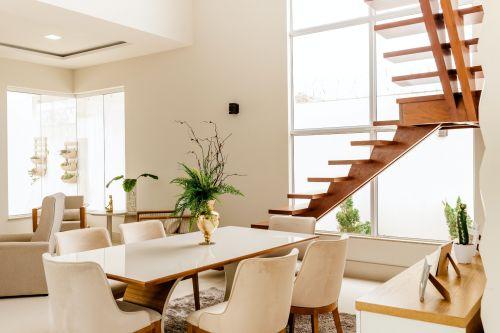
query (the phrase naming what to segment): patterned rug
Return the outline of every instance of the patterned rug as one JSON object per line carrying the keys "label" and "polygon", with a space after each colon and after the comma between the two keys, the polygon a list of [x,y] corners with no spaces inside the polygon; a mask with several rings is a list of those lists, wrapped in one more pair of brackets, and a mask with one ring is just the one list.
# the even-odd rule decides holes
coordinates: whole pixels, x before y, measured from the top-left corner
{"label": "patterned rug", "polygon": [[[186,319],[189,314],[194,311],[194,304],[193,295],[189,295],[184,297],[175,299],[170,301],[167,313],[165,325],[165,333],[186,333]],[[202,308],[217,304],[223,301],[224,292],[214,287],[200,292],[200,300]],[[356,333],[356,316],[342,313],[341,318],[342,325],[345,333]],[[331,333],[336,332],[331,314],[320,315],[320,333]],[[309,316],[297,316],[295,326],[295,332],[302,333],[311,332],[311,324]]]}

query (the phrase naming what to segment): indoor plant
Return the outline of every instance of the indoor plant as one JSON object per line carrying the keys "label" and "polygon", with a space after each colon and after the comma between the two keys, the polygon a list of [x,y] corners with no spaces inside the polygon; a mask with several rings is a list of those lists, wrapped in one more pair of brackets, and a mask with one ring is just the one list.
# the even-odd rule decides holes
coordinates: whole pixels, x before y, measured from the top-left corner
{"label": "indoor plant", "polygon": [[127,212],[133,212],[137,211],[136,187],[138,179],[142,177],[151,178],[155,180],[159,180],[159,177],[155,175],[147,173],[144,173],[135,178],[124,178],[124,175],[120,175],[113,178],[105,185],[107,189],[115,181],[123,179],[122,186],[123,190],[126,192],[127,198]]}
{"label": "indoor plant", "polygon": [[215,202],[223,194],[243,195],[240,191],[231,185],[226,183],[227,179],[238,174],[229,174],[225,173],[225,169],[228,156],[223,154],[223,149],[226,142],[230,135],[223,138],[219,134],[217,126],[214,122],[209,121],[208,124],[212,126],[213,131],[213,135],[205,138],[199,138],[196,134],[191,126],[186,122],[178,122],[188,127],[189,137],[190,141],[195,144],[196,150],[188,152],[195,157],[196,163],[196,167],[190,167],[184,163],[180,163],[184,176],[173,179],[171,183],[179,185],[182,191],[175,205],[174,212],[174,216],[182,216],[185,211],[189,210],[191,214],[190,223],[190,230],[195,222],[204,235],[205,240],[202,244],[212,244],[211,239],[211,235],[218,226],[219,222],[219,214],[213,210]]}
{"label": "indoor plant", "polygon": [[458,242],[454,242],[454,251],[458,262],[462,264],[468,264],[472,262],[472,259],[475,253],[475,245],[471,243],[469,233],[469,227],[467,221],[467,214],[466,205],[462,203],[458,207],[456,223],[458,235]]}

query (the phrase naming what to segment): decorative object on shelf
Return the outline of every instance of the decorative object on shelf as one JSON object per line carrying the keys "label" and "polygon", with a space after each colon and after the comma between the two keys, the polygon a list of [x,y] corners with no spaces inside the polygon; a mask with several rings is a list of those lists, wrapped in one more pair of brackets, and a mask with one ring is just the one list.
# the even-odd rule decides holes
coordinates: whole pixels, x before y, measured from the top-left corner
{"label": "decorative object on shelf", "polygon": [[463,203],[458,206],[456,225],[457,223],[458,239],[458,244],[456,241],[453,246],[455,254],[459,263],[464,264],[470,264],[475,253],[476,246],[471,242],[469,234],[468,216],[467,211],[467,206]]}
{"label": "decorative object on shelf", "polygon": [[242,175],[235,173],[225,173],[228,157],[223,152],[224,147],[231,134],[224,137],[220,136],[217,125],[213,121],[205,122],[212,127],[213,135],[202,138],[198,137],[190,124],[184,121],[179,121],[178,123],[187,127],[190,140],[197,148],[187,153],[193,155],[196,161],[197,167],[191,167],[183,163],[179,163],[186,176],[173,179],[171,183],[180,186],[183,192],[180,194],[175,206],[173,216],[182,216],[186,210],[189,210],[191,215],[190,224],[190,231],[195,221],[204,235],[205,242],[201,243],[206,245],[213,244],[211,240],[212,234],[219,224],[219,214],[214,211],[214,205],[221,195],[226,194],[230,194],[242,196],[243,194],[233,186],[227,183],[228,178]]}
{"label": "decorative object on shelf", "polygon": [[[419,284],[419,292],[420,302],[425,302],[425,292],[428,281],[430,281],[446,301],[451,301],[451,297],[450,293],[442,283],[434,276],[435,272],[434,271],[436,266],[429,263],[427,256],[424,261],[421,278]],[[437,256],[439,251],[437,251],[432,255],[435,257]]]}
{"label": "decorative object on shelf", "polygon": [[28,170],[28,174],[32,181],[32,185],[41,178],[45,176],[47,172],[47,157],[48,153],[47,144],[47,140],[44,136],[39,138],[34,138],[34,155],[29,158],[34,165],[32,169]]}
{"label": "decorative object on shelf", "polygon": [[114,210],[113,205],[113,200],[112,195],[109,195],[109,199],[108,204],[105,208],[106,212],[109,213],[113,213]]}
{"label": "decorative object on shelf", "polygon": [[127,206],[127,212],[132,213],[137,211],[137,202],[136,187],[138,179],[142,177],[147,178],[151,178],[155,180],[159,180],[159,177],[155,175],[147,173],[144,173],[135,178],[124,178],[124,175],[120,175],[113,178],[105,185],[107,189],[115,181],[123,179],[122,186],[123,190],[126,192],[127,198],[126,202]]}
{"label": "decorative object on shelf", "polygon": [[455,271],[458,277],[461,278],[461,273],[457,265],[451,255],[452,247],[453,242],[448,242],[448,243],[441,246],[440,249],[439,258],[437,264],[436,276],[446,276],[448,273],[448,268],[449,264],[451,264]]}
{"label": "decorative object on shelf", "polygon": [[61,179],[64,183],[71,184],[76,184],[78,180],[78,142],[65,142],[64,144],[65,148],[60,151],[60,155],[65,159],[63,163],[59,164],[64,173],[61,177]]}
{"label": "decorative object on shelf", "polygon": [[[443,201],[444,213],[450,236],[450,240],[458,239],[459,235],[458,236],[457,221],[457,213],[462,202],[460,195],[456,201],[455,208],[452,207],[447,201]],[[467,214],[467,223],[469,230],[473,228],[473,222],[471,217]]]}

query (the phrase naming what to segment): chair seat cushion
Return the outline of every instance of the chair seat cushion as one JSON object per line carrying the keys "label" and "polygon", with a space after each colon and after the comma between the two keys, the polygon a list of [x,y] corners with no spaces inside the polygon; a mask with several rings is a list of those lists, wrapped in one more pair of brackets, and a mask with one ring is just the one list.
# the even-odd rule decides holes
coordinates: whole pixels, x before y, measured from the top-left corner
{"label": "chair seat cushion", "polygon": [[117,304],[120,310],[126,312],[131,312],[144,311],[148,313],[149,319],[151,323],[161,320],[161,314],[156,311],[142,306],[127,302],[123,301],[116,301]]}
{"label": "chair seat cushion", "polygon": [[200,318],[203,313],[221,314],[225,311],[228,302],[224,302],[199,310],[194,312],[189,315],[187,319],[188,323],[197,327],[199,327]]}
{"label": "chair seat cushion", "polygon": [[61,228],[61,232],[72,230],[80,229],[80,221],[62,221]]}
{"label": "chair seat cushion", "polygon": [[108,282],[110,286],[112,292],[115,299],[122,298],[124,295],[127,285],[128,284],[119,281],[108,279]]}
{"label": "chair seat cushion", "polygon": [[79,220],[80,218],[80,210],[78,209],[66,209],[64,210],[63,221],[72,221]]}

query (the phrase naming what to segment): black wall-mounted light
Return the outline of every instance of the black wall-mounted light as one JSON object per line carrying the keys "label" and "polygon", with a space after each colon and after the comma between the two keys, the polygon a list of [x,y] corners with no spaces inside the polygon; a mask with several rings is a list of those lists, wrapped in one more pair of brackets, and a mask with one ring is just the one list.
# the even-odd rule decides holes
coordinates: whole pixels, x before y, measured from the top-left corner
{"label": "black wall-mounted light", "polygon": [[237,103],[229,103],[229,114],[239,114],[239,104]]}

